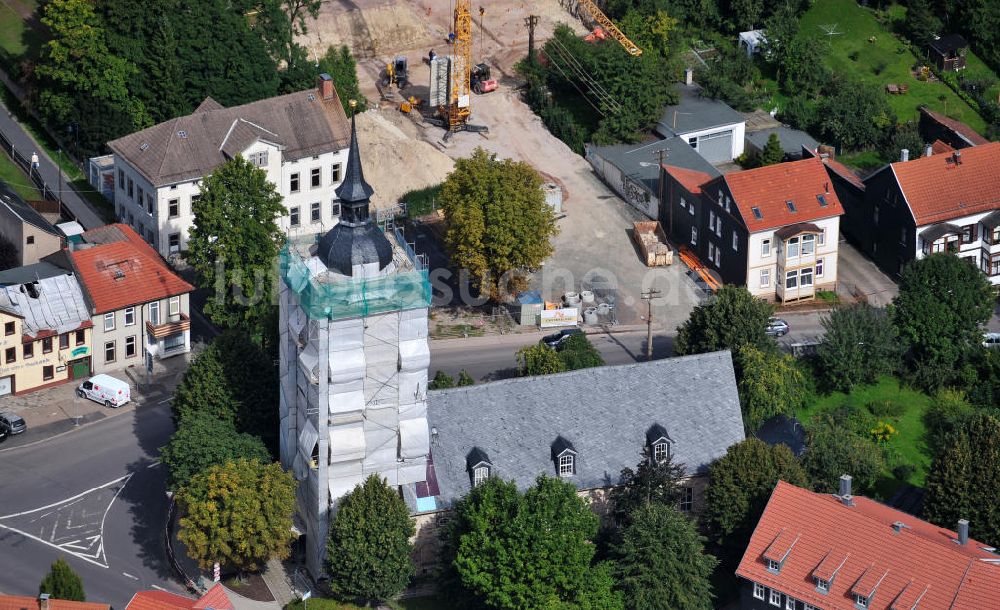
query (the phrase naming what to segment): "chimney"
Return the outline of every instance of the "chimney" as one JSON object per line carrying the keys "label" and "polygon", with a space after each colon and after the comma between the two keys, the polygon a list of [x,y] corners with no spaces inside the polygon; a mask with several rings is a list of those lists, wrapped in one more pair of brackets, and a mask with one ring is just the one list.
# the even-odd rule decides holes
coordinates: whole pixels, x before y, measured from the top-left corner
{"label": "chimney", "polygon": [[853,506],[851,491],[852,479],[850,475],[844,474],[839,478],[839,496],[845,506]]}
{"label": "chimney", "polygon": [[931,144],[927,144],[925,148],[925,157],[931,157],[933,154],[933,147]]}
{"label": "chimney", "polygon": [[909,159],[909,150],[905,148],[900,150],[900,161],[903,162],[907,162]]}
{"label": "chimney", "polygon": [[958,522],[957,534],[958,536],[957,543],[963,546],[968,543],[969,536],[968,531],[969,521],[966,519],[959,519]]}
{"label": "chimney", "polygon": [[46,593],[40,593],[38,599],[40,607],[40,610],[49,610],[49,604],[50,594]]}
{"label": "chimney", "polygon": [[956,165],[960,165],[961,163],[961,153],[959,150],[955,150],[953,153],[952,157],[955,164]]}
{"label": "chimney", "polygon": [[689,67],[685,69],[685,84],[689,86],[693,85],[693,69]]}
{"label": "chimney", "polygon": [[317,78],[317,88],[321,99],[326,100],[334,99],[334,86],[331,75],[322,72]]}

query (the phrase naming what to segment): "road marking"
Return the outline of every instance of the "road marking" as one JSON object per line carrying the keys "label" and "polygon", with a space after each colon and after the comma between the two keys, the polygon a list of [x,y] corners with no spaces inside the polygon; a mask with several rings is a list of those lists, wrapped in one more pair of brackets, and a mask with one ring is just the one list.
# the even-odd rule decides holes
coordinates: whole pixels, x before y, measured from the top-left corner
{"label": "road marking", "polygon": [[150,469],[160,465],[160,461],[155,461],[147,466],[147,469]]}
{"label": "road marking", "polygon": [[127,577],[134,580],[139,580],[139,578],[128,573],[123,571],[122,574]]}
{"label": "road marking", "polygon": [[157,403],[158,404],[162,404],[170,402],[172,399],[172,397],[168,397],[168,398],[162,400]]}
{"label": "road marking", "polygon": [[168,590],[160,586],[153,584],[152,583],[151,588],[161,591],[168,592],[170,592]]}

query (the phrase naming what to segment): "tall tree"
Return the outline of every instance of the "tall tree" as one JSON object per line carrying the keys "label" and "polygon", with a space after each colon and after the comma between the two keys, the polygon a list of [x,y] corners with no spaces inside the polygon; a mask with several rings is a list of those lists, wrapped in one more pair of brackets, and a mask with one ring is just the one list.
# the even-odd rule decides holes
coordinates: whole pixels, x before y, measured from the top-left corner
{"label": "tall tree", "polygon": [[956,528],[958,519],[969,519],[970,535],[992,546],[1000,545],[1000,508],[996,500],[1000,495],[1000,420],[988,413],[979,413],[969,418],[949,436],[940,451],[934,458],[927,478],[924,514],[930,521],[950,529]]}
{"label": "tall tree", "polygon": [[587,506],[571,483],[542,476],[523,494],[519,493],[515,484],[493,477],[475,488],[458,503],[447,533],[446,559],[462,591],[483,607],[501,609],[544,608],[585,608],[593,610],[610,610],[623,608],[620,596],[612,592],[613,582],[606,564],[592,564],[596,547],[591,543],[598,530],[598,518]]}
{"label": "tall tree", "polygon": [[942,24],[934,12],[932,4],[929,0],[908,0],[906,13],[903,23],[903,27],[910,40],[917,45],[923,46],[934,40],[935,36],[940,33]]}
{"label": "tall tree", "polygon": [[718,561],[704,551],[704,539],[698,533],[693,522],[674,507],[662,504],[650,504],[635,511],[611,552],[617,580],[628,610],[711,610],[713,597],[710,576]]}
{"label": "tall tree", "polygon": [[961,362],[982,342],[981,328],[991,316],[995,301],[989,282],[977,267],[951,254],[937,253],[911,263],[903,269],[898,296],[893,301],[889,314],[907,347],[916,383],[926,388],[936,388],[955,381]]}
{"label": "tall tree", "polygon": [[771,133],[760,155],[760,165],[765,166],[780,163],[784,160],[785,153],[777,133]]}
{"label": "tall tree", "polygon": [[657,461],[648,457],[639,462],[635,469],[625,467],[620,474],[619,484],[610,489],[609,498],[615,522],[619,525],[628,524],[632,515],[642,508],[652,505],[660,505],[676,507],[681,499],[682,491],[682,483],[685,477],[685,466],[668,459]]}
{"label": "tall tree", "polygon": [[949,436],[963,425],[977,411],[966,399],[965,395],[960,391],[946,388],[938,391],[931,403],[924,412],[922,418],[925,428],[925,439],[929,454],[933,457],[940,454],[945,447]]}
{"label": "tall tree", "polygon": [[559,357],[563,362],[566,370],[573,370],[601,366],[605,364],[603,357],[586,335],[581,333],[573,335],[560,345],[557,352]]}
{"label": "tall tree", "polygon": [[823,136],[843,147],[851,150],[871,147],[879,145],[890,127],[896,123],[896,118],[883,92],[875,84],[863,83],[840,79],[828,86],[830,93],[823,98],[820,104],[820,127]]}
{"label": "tall tree", "polygon": [[820,321],[825,331],[821,345],[817,348],[818,373],[822,384],[830,389],[849,392],[858,385],[874,383],[879,376],[894,372],[900,364],[901,351],[897,333],[885,309],[873,307],[867,304],[856,304],[837,308]]}
{"label": "tall tree", "polygon": [[773,305],[755,297],[743,286],[727,285],[721,288],[709,303],[697,306],[690,315],[689,319],[679,326],[674,348],[678,355],[695,354],[727,349],[734,351],[741,346],[748,345],[764,350],[773,349],[773,343],[765,333],[768,322],[773,312]]}
{"label": "tall tree", "polygon": [[526,376],[545,375],[567,371],[565,364],[557,352],[542,343],[522,348],[518,351],[516,357],[520,374]]}
{"label": "tall tree", "polygon": [[64,600],[82,602],[86,601],[81,578],[73,570],[65,559],[59,557],[51,566],[49,573],[44,577],[39,586],[39,593],[48,593],[52,598]]}
{"label": "tall tree", "polygon": [[872,490],[885,466],[881,449],[870,439],[861,437],[848,430],[835,426],[830,422],[812,427],[809,431],[808,449],[803,456],[802,463],[811,481],[813,489],[818,492],[832,493],[838,490],[840,476],[848,472],[853,478],[857,493],[864,493]]}
{"label": "tall tree", "polygon": [[295,537],[292,531],[292,515],[295,509],[295,479],[276,463],[265,465],[258,461],[241,459],[210,467],[196,475],[176,494],[182,510],[178,539],[185,544],[188,554],[204,570],[216,562],[242,570],[257,570],[271,557],[284,558],[290,554],[290,544]]}
{"label": "tall tree", "polygon": [[751,345],[742,345],[737,350],[735,359],[740,371],[738,387],[744,423],[748,431],[754,431],[765,421],[778,414],[792,415],[795,411],[805,405],[806,395],[805,379],[792,357],[773,350],[762,350]]}
{"label": "tall tree", "polygon": [[358,84],[356,62],[349,49],[345,44],[340,47],[330,46],[324,56],[320,59],[318,69],[320,73],[326,73],[330,75],[346,112],[350,113],[349,101],[353,99],[357,101],[358,105],[355,111],[363,111],[365,106],[365,100],[360,91]]}
{"label": "tall tree", "polygon": [[197,411],[182,420],[167,445],[161,448],[160,460],[167,469],[168,475],[167,484],[170,489],[175,490],[183,488],[193,476],[214,465],[221,464],[241,458],[255,460],[266,463],[272,458],[268,450],[259,437],[238,432],[232,422],[221,420],[208,411]]}
{"label": "tall tree", "polygon": [[269,315],[274,297],[275,262],[285,237],[276,222],[285,212],[280,195],[265,173],[238,155],[214,170],[201,186],[201,197],[193,206],[194,224],[191,228],[186,257],[196,272],[199,286],[212,291],[204,308],[213,322],[225,328],[239,328],[250,334],[262,332],[262,323]]}
{"label": "tall tree", "polygon": [[373,473],[365,481],[342,499],[336,516],[330,524],[326,565],[330,578],[329,585],[335,596],[348,601],[380,602],[393,598],[405,589],[414,571],[410,539],[414,532],[414,525],[407,506],[397,491]]}
{"label": "tall tree", "polygon": [[175,426],[179,426],[184,419],[196,413],[204,412],[219,420],[235,425],[239,404],[235,388],[231,387],[219,351],[210,345],[197,355],[185,372],[174,392],[171,402],[171,411]]}
{"label": "tall tree", "polygon": [[541,188],[542,180],[537,171],[526,163],[498,157],[478,147],[470,158],[459,159],[443,185],[441,196],[446,223],[445,244],[454,267],[468,269],[482,293],[498,299],[512,288],[516,290],[525,283],[523,273],[538,267],[554,251],[549,239],[557,232],[552,208],[547,205]]}

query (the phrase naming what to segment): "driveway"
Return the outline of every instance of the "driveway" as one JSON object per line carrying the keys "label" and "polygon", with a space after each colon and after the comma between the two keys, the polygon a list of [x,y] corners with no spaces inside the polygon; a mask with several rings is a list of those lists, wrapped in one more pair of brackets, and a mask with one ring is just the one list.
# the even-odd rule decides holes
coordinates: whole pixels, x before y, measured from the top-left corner
{"label": "driveway", "polygon": [[875,306],[887,306],[898,293],[898,285],[850,243],[842,239],[839,244],[838,253],[839,268],[838,275],[838,292],[844,300],[851,302],[856,296],[864,295],[869,303]]}

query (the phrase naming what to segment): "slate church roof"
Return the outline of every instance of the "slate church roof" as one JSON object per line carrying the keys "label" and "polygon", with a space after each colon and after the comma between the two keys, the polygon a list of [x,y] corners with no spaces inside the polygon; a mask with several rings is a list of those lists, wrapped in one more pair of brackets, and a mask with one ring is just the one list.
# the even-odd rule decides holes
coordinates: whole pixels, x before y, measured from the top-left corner
{"label": "slate church roof", "polygon": [[675,461],[686,465],[689,474],[703,474],[711,462],[724,454],[729,446],[744,439],[744,431],[730,351],[726,351],[625,365],[601,367],[543,376],[512,379],[428,393],[428,423],[431,428],[431,450],[438,508],[447,508],[471,489],[470,464],[488,455],[495,476],[515,481],[521,489],[530,486],[539,474],[556,476],[555,455],[569,446],[575,454],[576,474],[567,479],[583,490],[617,485],[621,470],[642,461],[651,429],[659,439],[661,427],[671,441],[670,450]]}

